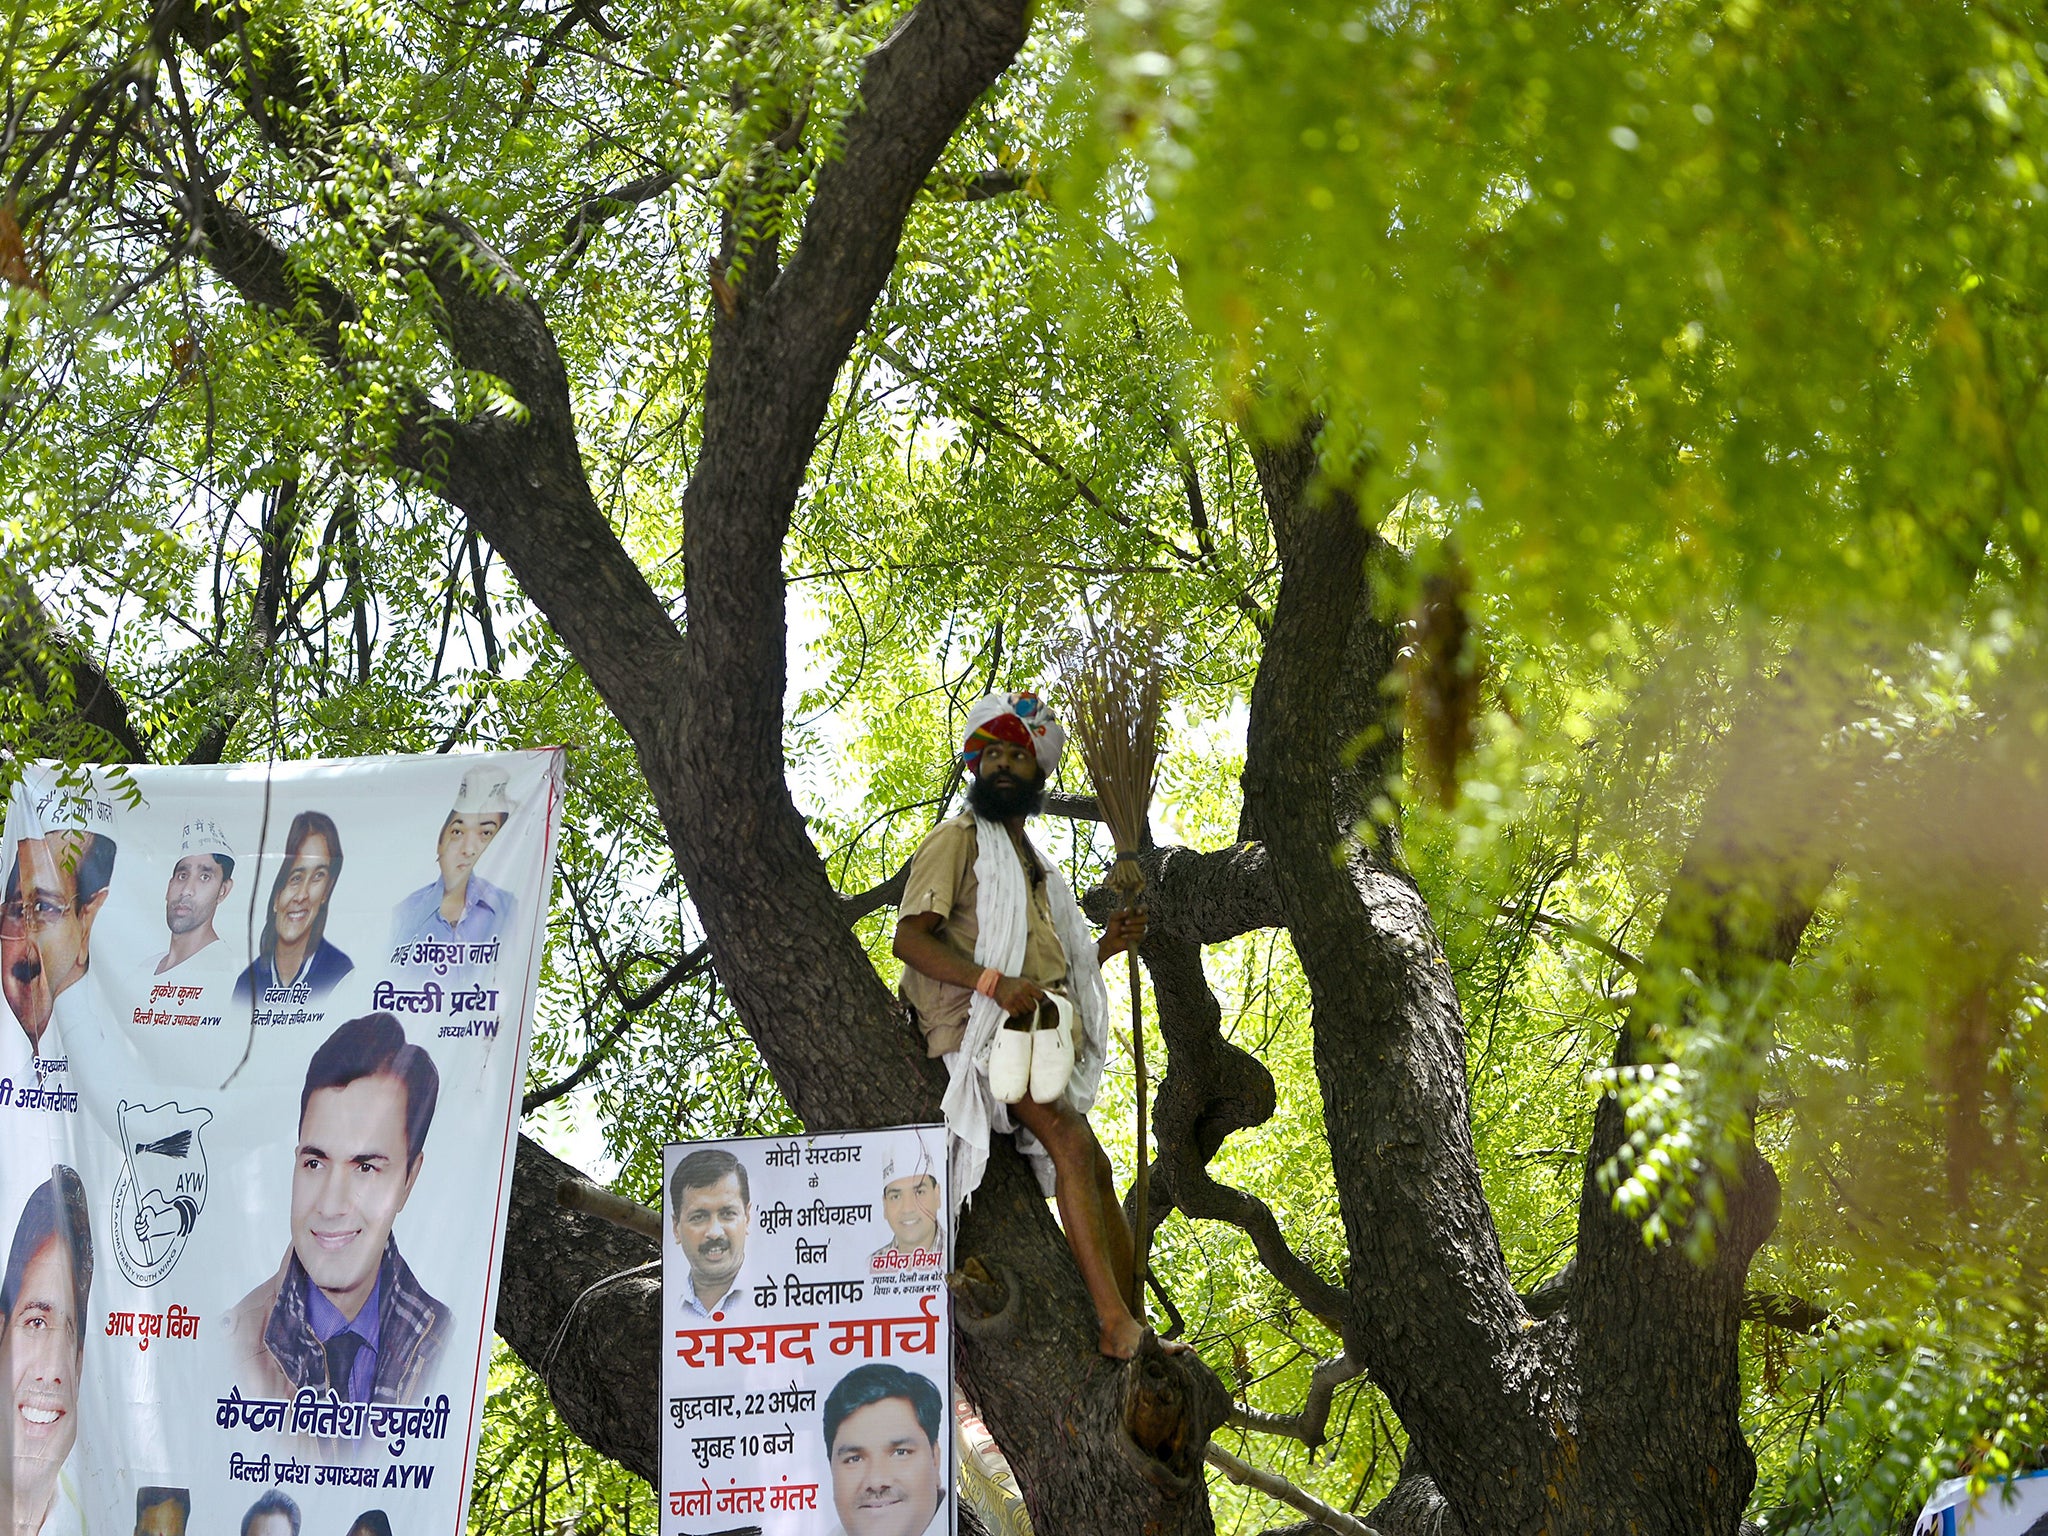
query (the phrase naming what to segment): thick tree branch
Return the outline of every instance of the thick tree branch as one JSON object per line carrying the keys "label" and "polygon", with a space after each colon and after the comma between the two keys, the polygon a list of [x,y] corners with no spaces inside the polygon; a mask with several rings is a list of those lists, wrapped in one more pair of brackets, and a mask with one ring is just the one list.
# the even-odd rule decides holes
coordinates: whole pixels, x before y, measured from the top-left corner
{"label": "thick tree branch", "polygon": [[[1463,1021],[1446,962],[1419,891],[1379,850],[1349,842],[1398,748],[1381,685],[1393,664],[1397,636],[1376,615],[1367,567],[1384,556],[1350,500],[1317,487],[1313,428],[1286,444],[1259,444],[1254,454],[1284,568],[1270,636],[1254,690],[1245,775],[1245,833],[1265,839],[1279,902],[1311,989],[1317,1070],[1350,1255],[1348,1351],[1365,1363],[1468,1524],[1484,1530],[1534,1530],[1536,1492],[1555,1474],[1557,1402],[1547,1353],[1548,1325],[1531,1320],[1513,1289],[1483,1190],[1470,1130]],[[1372,730],[1376,748],[1346,769],[1346,743]]]}
{"label": "thick tree branch", "polygon": [[1202,972],[1199,942],[1160,934],[1148,936],[1141,953],[1153,980],[1158,1019],[1168,1052],[1168,1068],[1158,1091],[1154,1120],[1158,1153],[1152,1195],[1154,1222],[1176,1206],[1193,1219],[1224,1221],[1249,1235],[1262,1264],[1320,1322],[1341,1336],[1346,1333],[1349,1303],[1343,1288],[1327,1280],[1291,1248],[1270,1208],[1253,1195],[1215,1180],[1206,1166],[1230,1133],[1264,1124],[1277,1104],[1272,1076],[1260,1061],[1222,1037],[1220,1007]]}
{"label": "thick tree branch", "polygon": [[958,177],[935,176],[927,185],[928,194],[939,201],[965,203],[981,202],[1032,188],[1037,179],[1034,173],[1022,169],[990,168]]}
{"label": "thick tree branch", "polygon": [[[1262,843],[1244,842],[1206,853],[1173,845],[1143,850],[1136,857],[1147,878],[1145,901],[1153,932],[1203,945],[1223,943],[1249,932],[1284,925],[1268,851]],[[1105,889],[1087,892],[1083,905],[1097,923],[1107,921],[1116,901]]]}
{"label": "thick tree branch", "polygon": [[1817,1334],[1828,1328],[1833,1320],[1833,1313],[1808,1299],[1752,1290],[1744,1295],[1743,1320],[1760,1323],[1785,1331],[1809,1335]]}
{"label": "thick tree branch", "polygon": [[565,267],[575,262],[602,228],[611,221],[663,195],[681,183],[680,173],[660,169],[638,177],[585,199],[577,208],[562,236],[564,247],[558,266]]}
{"label": "thick tree branch", "polygon": [[346,360],[342,329],[362,319],[356,302],[338,286],[309,269],[263,232],[254,220],[233,205],[196,186],[187,189],[198,216],[197,237],[199,254],[246,302],[287,322],[329,363],[340,366]]}
{"label": "thick tree branch", "polygon": [[658,1243],[662,1234],[662,1217],[659,1211],[622,1197],[600,1186],[578,1178],[570,1178],[557,1185],[556,1202],[565,1208],[586,1212]]}
{"label": "thick tree branch", "polygon": [[[1026,32],[1025,0],[925,0],[869,59],[836,156],[821,169],[793,253],[780,272],[757,251],[744,296],[715,317],[696,471],[684,497],[685,640],[595,505],[582,466],[565,369],[551,333],[516,271],[459,219],[430,207],[417,209],[455,362],[506,382],[525,415],[456,422],[422,413],[400,425],[397,458],[460,509],[500,553],[631,735],[730,996],[793,1107],[816,1129],[935,1119],[941,1081],[855,941],[784,780],[781,706],[787,662],[782,543],[836,377],[894,263],[904,217],[962,117],[1013,58]],[[999,1350],[967,1338],[961,1371],[1048,1523],[1065,1507],[1097,1508],[1106,1530],[1160,1521],[1189,1531],[1208,1528],[1198,1450],[1225,1407],[1219,1385],[1191,1359],[1150,1362],[1143,1373],[1094,1370],[1094,1321],[1065,1244],[1020,1163],[1001,1149],[962,1230],[961,1261],[1028,1277]],[[253,64],[224,23],[188,14],[187,31],[274,143],[318,167],[338,140],[316,79],[279,46]],[[554,1349],[563,1298],[509,1295],[500,1322],[522,1355],[560,1367],[581,1338],[590,1359],[617,1357],[588,1327],[620,1310],[638,1319],[637,1281],[622,1281],[586,1306]],[[599,1446],[646,1471],[653,1412],[620,1423],[615,1369],[577,1368],[550,1384],[567,1420]],[[1059,1426],[1077,1414],[1108,1427],[1124,1422],[1124,1385],[1144,1378],[1141,1400],[1176,1404],[1169,1433],[1139,1453],[1160,1477],[1133,1478],[1124,1433],[1106,1434],[1080,1457]],[[223,262],[266,308],[293,313],[282,265],[222,236]],[[347,364],[333,289],[309,328],[337,368]],[[563,1214],[521,1204],[536,1266]]]}
{"label": "thick tree branch", "polygon": [[709,944],[699,944],[686,952],[667,968],[661,977],[641,992],[621,1001],[619,1019],[568,1074],[545,1087],[530,1091],[522,1098],[521,1115],[527,1115],[575,1090],[608,1058],[639,1016],[678,984],[710,967]]}
{"label": "thick tree branch", "polygon": [[1207,1460],[1231,1482],[1250,1487],[1287,1506],[1309,1515],[1309,1526],[1315,1530],[1336,1532],[1340,1536],[1381,1536],[1378,1532],[1352,1516],[1331,1506],[1268,1470],[1256,1467],[1212,1444]]}
{"label": "thick tree branch", "polygon": [[[728,990],[791,1103],[812,1127],[936,1119],[940,1079],[853,936],[784,780],[782,701],[787,672],[783,548],[792,509],[839,371],[893,266],[903,219],[962,115],[1014,57],[1026,27],[1022,0],[926,0],[868,62],[840,156],[821,169],[802,234],[779,276],[715,318],[699,462],[683,507],[689,623],[678,724],[649,766],[658,799]],[[1094,1321],[1066,1247],[1023,1165],[1007,1153],[995,1157],[960,1229],[960,1271],[991,1277],[963,1306],[960,1380],[1017,1468],[1037,1524],[1054,1530],[1088,1507],[1098,1529],[1208,1529],[1198,1449],[1224,1408],[1214,1379],[1186,1358],[1146,1369],[1150,1401],[1175,1400],[1174,1433],[1137,1453],[1159,1476],[1139,1483],[1111,1468],[1126,1446],[1122,1385],[1136,1369],[1102,1370],[1094,1353]]]}
{"label": "thick tree branch", "polygon": [[[462,423],[436,413],[417,394],[396,424],[395,459],[468,515],[555,627],[628,731],[641,743],[674,721],[671,699],[681,640],[670,617],[598,508],[584,472],[566,368],[540,309],[511,265],[472,229],[446,210],[417,206],[428,275],[444,307],[448,343],[458,365],[505,381],[527,412],[522,419],[493,416]],[[241,101],[266,140],[321,176],[339,167],[345,123],[288,30],[274,26],[253,40],[233,13],[198,3],[172,7],[176,29]],[[201,208],[202,254],[249,302],[286,319],[339,371],[350,368],[345,329],[362,318],[353,300],[333,281],[305,270],[248,218],[195,183],[186,192]],[[394,188],[409,186],[409,175],[392,155],[378,161]]]}
{"label": "thick tree branch", "polygon": [[658,1344],[661,1328],[659,1250],[655,1243],[600,1216],[564,1208],[557,1199],[560,1186],[583,1175],[523,1135],[518,1144],[496,1321],[497,1331],[547,1386],[553,1403],[571,1431],[650,1482],[658,1478]]}
{"label": "thick tree branch", "polygon": [[837,373],[892,266],[904,214],[958,121],[1013,57],[1024,31],[1023,5],[929,0],[869,59],[839,157],[823,169],[792,259],[766,292],[715,324],[700,457],[684,506],[689,635],[675,680],[679,708],[635,731],[679,861],[717,954],[721,978],[788,1096],[810,1125],[827,1126],[931,1118],[938,1081],[856,941],[784,781],[782,700],[786,668],[785,595],[781,557],[789,519]]}
{"label": "thick tree branch", "polygon": [[1542,910],[1529,911],[1512,903],[1503,903],[1500,909],[1503,915],[1550,931],[1574,940],[1617,964],[1632,975],[1640,975],[1644,968],[1641,959],[1618,946],[1595,930],[1573,920]]}
{"label": "thick tree branch", "polygon": [[55,623],[25,575],[15,571],[0,586],[0,678],[46,705],[62,704],[66,707],[57,724],[84,728],[88,736],[81,744],[90,758],[146,762],[149,748],[132,724],[126,703],[97,662]]}
{"label": "thick tree branch", "polygon": [[1293,1414],[1281,1415],[1243,1407],[1233,1408],[1230,1421],[1233,1426],[1261,1433],[1296,1438],[1313,1451],[1325,1443],[1329,1417],[1337,1388],[1363,1375],[1363,1366],[1347,1353],[1319,1361],[1312,1371],[1310,1386],[1301,1409]]}
{"label": "thick tree branch", "polygon": [[1415,1442],[1411,1439],[1398,1479],[1388,1495],[1366,1514],[1368,1521],[1385,1536],[1468,1536],[1468,1531],[1448,1504],[1425,1468]]}

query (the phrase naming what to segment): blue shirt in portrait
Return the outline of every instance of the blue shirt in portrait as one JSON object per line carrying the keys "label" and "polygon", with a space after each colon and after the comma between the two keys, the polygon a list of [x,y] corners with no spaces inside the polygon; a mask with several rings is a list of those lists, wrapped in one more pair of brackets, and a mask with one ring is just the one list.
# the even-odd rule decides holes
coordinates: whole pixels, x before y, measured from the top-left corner
{"label": "blue shirt in portrait", "polygon": [[513,919],[517,902],[511,894],[472,874],[468,881],[462,913],[456,923],[450,924],[440,911],[444,888],[438,879],[405,897],[393,911],[392,947],[423,941],[479,943],[497,938]]}
{"label": "blue shirt in portrait", "polygon": [[352,1331],[363,1341],[356,1351],[346,1383],[334,1383],[340,1395],[348,1402],[370,1403],[377,1370],[377,1354],[380,1341],[380,1305],[382,1288],[381,1273],[371,1293],[353,1321],[347,1320],[319,1288],[309,1282],[307,1286],[307,1319],[317,1340],[325,1347],[341,1332]]}

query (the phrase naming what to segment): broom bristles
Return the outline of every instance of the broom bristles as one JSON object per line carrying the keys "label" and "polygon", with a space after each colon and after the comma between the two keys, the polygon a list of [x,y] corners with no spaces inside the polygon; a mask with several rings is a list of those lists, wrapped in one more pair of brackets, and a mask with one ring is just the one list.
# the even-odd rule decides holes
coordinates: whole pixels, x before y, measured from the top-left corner
{"label": "broom bristles", "polygon": [[1156,778],[1163,679],[1158,645],[1152,636],[1098,632],[1088,637],[1091,643],[1069,655],[1062,670],[1068,717],[1093,783],[1101,812],[1120,853],[1133,853],[1142,845]]}

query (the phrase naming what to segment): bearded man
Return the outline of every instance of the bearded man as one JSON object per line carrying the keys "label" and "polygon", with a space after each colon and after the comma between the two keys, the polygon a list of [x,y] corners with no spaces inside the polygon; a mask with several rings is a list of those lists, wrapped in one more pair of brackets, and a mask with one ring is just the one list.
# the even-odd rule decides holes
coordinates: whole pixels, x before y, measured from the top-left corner
{"label": "bearded man", "polygon": [[[1057,1197],[1061,1220],[1098,1317],[1100,1352],[1119,1360],[1133,1356],[1145,1330],[1129,1309],[1134,1257],[1110,1165],[1085,1117],[1097,1093],[1106,1055],[1108,1002],[1100,964],[1143,939],[1143,911],[1114,916],[1098,943],[1058,867],[1036,850],[1024,832],[1064,748],[1065,731],[1029,691],[987,696],[970,709],[962,756],[972,776],[966,811],[935,829],[911,860],[892,949],[905,966],[900,992],[925,1035],[928,1054],[946,1060],[951,1080],[945,1099],[951,1196],[956,1208],[977,1188],[986,1164],[990,1134],[1013,1131],[1046,1192]],[[989,1061],[1006,1023],[1035,1016],[1050,992],[1069,999],[1080,1021],[1071,1078],[1055,1100],[1006,1102],[990,1087]]]}

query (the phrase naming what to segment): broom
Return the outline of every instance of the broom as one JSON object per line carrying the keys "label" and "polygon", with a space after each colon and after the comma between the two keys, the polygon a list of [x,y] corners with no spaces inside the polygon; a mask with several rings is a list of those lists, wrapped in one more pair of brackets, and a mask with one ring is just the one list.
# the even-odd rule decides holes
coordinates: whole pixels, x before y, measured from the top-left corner
{"label": "broom", "polygon": [[[1060,669],[1069,717],[1118,854],[1107,883],[1127,912],[1141,908],[1145,879],[1135,857],[1145,836],[1156,774],[1164,669],[1157,626],[1097,625],[1091,620],[1087,633],[1067,655]],[[1144,1050],[1139,957],[1135,945],[1128,950],[1136,1104],[1137,1164],[1133,1188],[1135,1215],[1132,1312],[1141,1321],[1150,1236],[1149,1205],[1148,1079]]]}

